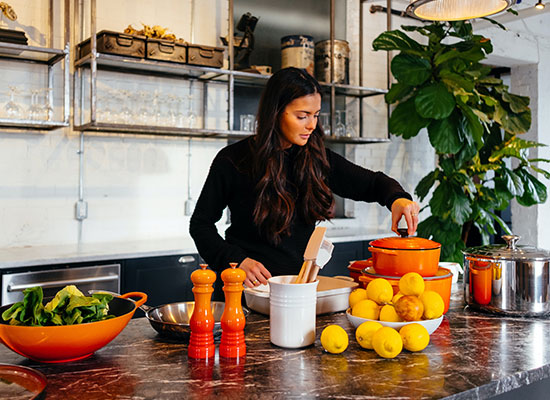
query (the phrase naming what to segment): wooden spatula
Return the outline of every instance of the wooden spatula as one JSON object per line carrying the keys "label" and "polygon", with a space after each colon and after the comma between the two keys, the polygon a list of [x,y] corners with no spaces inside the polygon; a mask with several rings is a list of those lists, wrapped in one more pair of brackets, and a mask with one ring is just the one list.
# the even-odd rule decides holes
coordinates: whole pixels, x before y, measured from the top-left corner
{"label": "wooden spatula", "polygon": [[327,239],[323,238],[321,246],[317,255],[315,263],[314,263],[309,276],[306,282],[314,282],[317,278],[319,272],[326,264],[330,260],[334,247],[334,245]]}
{"label": "wooden spatula", "polygon": [[304,262],[295,283],[305,283],[308,281],[311,269],[316,259],[320,249],[323,242],[326,231],[326,227],[316,227],[309,240],[304,253]]}

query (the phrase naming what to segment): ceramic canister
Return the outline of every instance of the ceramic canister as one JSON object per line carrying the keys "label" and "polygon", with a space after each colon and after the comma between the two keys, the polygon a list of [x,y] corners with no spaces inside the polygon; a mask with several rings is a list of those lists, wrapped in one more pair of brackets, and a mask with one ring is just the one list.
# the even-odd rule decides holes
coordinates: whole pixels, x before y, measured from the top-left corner
{"label": "ceramic canister", "polygon": [[313,77],[314,74],[314,52],[315,44],[312,36],[304,35],[289,35],[281,38],[281,68],[293,67],[306,69]]}
{"label": "ceramic canister", "polygon": [[297,284],[293,283],[297,276],[281,276],[273,277],[268,280],[270,291],[270,341],[277,346],[288,348],[299,348],[311,345],[315,340],[317,290],[318,280],[311,283]]}

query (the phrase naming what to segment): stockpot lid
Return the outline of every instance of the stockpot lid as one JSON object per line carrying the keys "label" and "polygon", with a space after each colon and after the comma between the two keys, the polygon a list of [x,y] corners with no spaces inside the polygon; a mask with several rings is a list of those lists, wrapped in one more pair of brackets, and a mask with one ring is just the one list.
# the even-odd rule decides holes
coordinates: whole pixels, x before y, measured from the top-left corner
{"label": "stockpot lid", "polygon": [[533,246],[517,246],[516,244],[519,240],[521,236],[513,235],[503,235],[502,237],[507,243],[503,245],[488,245],[468,248],[462,251],[465,256],[484,257],[494,259],[517,260],[546,260],[550,259],[550,252],[546,250],[537,248]]}
{"label": "stockpot lid", "polygon": [[387,249],[408,250],[426,250],[437,249],[441,247],[441,244],[431,240],[423,238],[417,237],[388,237],[374,240],[370,242],[370,245],[374,247]]}

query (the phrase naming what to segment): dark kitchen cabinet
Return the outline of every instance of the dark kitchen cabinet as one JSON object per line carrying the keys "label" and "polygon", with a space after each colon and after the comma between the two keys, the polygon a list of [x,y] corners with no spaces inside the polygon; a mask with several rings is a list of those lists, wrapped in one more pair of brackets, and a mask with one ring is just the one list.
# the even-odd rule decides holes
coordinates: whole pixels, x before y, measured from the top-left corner
{"label": "dark kitchen cabinet", "polygon": [[[154,306],[176,302],[187,301],[194,301],[193,291],[192,293],[193,284],[190,278],[191,273],[199,267],[199,257],[196,253],[187,255],[182,255],[164,256],[130,259],[125,260],[123,265],[122,282],[122,292],[141,291],[148,295],[147,305]],[[135,316],[143,316],[142,312],[139,309]]]}
{"label": "dark kitchen cabinet", "polygon": [[334,243],[334,248],[332,256],[330,260],[321,271],[320,274],[326,276],[333,276],[340,275],[349,276],[348,266],[350,261],[365,259],[364,252],[366,247],[363,241],[357,241],[353,242],[348,242]]}

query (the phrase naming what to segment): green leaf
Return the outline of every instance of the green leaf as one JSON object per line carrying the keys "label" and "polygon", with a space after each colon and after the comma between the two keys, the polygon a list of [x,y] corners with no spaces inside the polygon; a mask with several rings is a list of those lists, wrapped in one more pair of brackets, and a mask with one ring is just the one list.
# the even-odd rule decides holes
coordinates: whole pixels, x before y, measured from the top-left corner
{"label": "green leaf", "polygon": [[483,144],[483,127],[479,119],[469,106],[459,101],[458,105],[462,112],[465,118],[463,122],[463,132],[469,134],[472,138],[475,144],[477,149],[481,148]]}
{"label": "green leaf", "polygon": [[420,85],[430,78],[431,74],[431,67],[430,62],[418,56],[402,53],[394,57],[391,63],[391,72],[398,81],[402,83],[414,86]]}
{"label": "green leaf", "polygon": [[494,119],[508,132],[514,134],[519,134],[527,132],[529,130],[531,123],[531,111],[529,110],[518,114],[512,113],[507,112],[505,108],[499,104],[495,106],[495,110]]}
{"label": "green leaf", "polygon": [[481,98],[487,106],[492,107],[499,103],[498,102],[498,101],[492,97],[491,96],[481,95]]}
{"label": "green leaf", "polygon": [[477,192],[476,187],[472,179],[464,170],[459,171],[453,175],[453,179],[460,185],[464,187],[469,193],[474,194]]}
{"label": "green leaf", "polygon": [[429,191],[434,184],[439,174],[439,170],[437,169],[424,176],[415,188],[415,192],[421,201],[426,197]]}
{"label": "green leaf", "polygon": [[484,142],[483,147],[479,150],[480,159],[481,163],[495,162],[498,160],[492,157],[495,151],[501,147],[503,142],[503,132],[498,124],[492,123],[494,124],[489,125],[489,129],[484,138]]}
{"label": "green leaf", "polygon": [[452,190],[446,182],[442,181],[436,188],[429,203],[431,210],[433,215],[440,217],[444,217],[448,215],[449,211],[449,201],[453,196]]}
{"label": "green leaf", "polygon": [[524,206],[530,206],[536,204],[544,203],[547,198],[546,186],[537,179],[526,171],[521,169],[515,171],[522,181],[524,186],[524,192],[521,197],[517,197],[518,203]]}
{"label": "green leaf", "polygon": [[[480,221],[475,221],[474,224],[481,236],[481,240],[483,245],[487,245],[489,243],[490,237],[487,231],[487,230],[491,230],[490,225],[486,225],[479,222]],[[494,228],[492,230],[494,233]]]}
{"label": "green leaf", "polygon": [[492,216],[492,217],[499,225],[503,230],[506,234],[512,234],[512,232],[510,228],[506,223],[504,220],[494,213],[490,211],[487,212]]}
{"label": "green leaf", "polygon": [[388,104],[392,104],[402,99],[411,93],[414,89],[413,87],[402,83],[397,82],[392,84],[390,90],[385,95],[385,100]]}
{"label": "green leaf", "polygon": [[457,36],[464,39],[468,39],[471,37],[472,33],[472,24],[466,21],[451,21],[450,23],[453,29]]}
{"label": "green leaf", "polygon": [[431,239],[441,244],[442,245],[441,254],[441,259],[447,261],[454,259],[451,257],[456,257],[456,253],[458,250],[459,262],[462,258],[462,254],[459,252],[465,247],[461,237],[462,226],[452,222],[452,221],[439,218],[432,215],[419,223],[417,232],[420,237]]}
{"label": "green leaf", "polygon": [[454,97],[442,83],[436,83],[427,86],[419,90],[415,100],[416,109],[419,115],[425,118],[442,119],[448,117],[454,109],[455,105]]}
{"label": "green leaf", "polygon": [[477,154],[477,149],[473,141],[473,138],[468,134],[462,134],[461,137],[463,141],[463,145],[459,152],[455,155],[455,168],[462,168],[463,165],[471,161],[473,157]]}
{"label": "green leaf", "polygon": [[511,110],[515,113],[521,113],[529,110],[529,105],[530,101],[529,97],[525,96],[521,96],[509,93],[510,92],[504,92],[502,95],[503,100],[509,104]]}
{"label": "green leaf", "polygon": [[444,63],[457,57],[460,55],[460,52],[454,48],[445,46],[435,57],[433,62],[435,66],[439,66]]}
{"label": "green leaf", "polygon": [[460,136],[460,120],[457,112],[453,112],[448,118],[437,120],[433,120],[428,127],[428,133],[430,142],[437,152],[455,154],[462,148],[462,142]]}
{"label": "green leaf", "polygon": [[421,56],[425,55],[426,52],[425,47],[401,31],[397,30],[392,30],[381,33],[373,42],[373,48],[376,52],[380,50],[390,51],[394,50],[416,55]]}
{"label": "green leaf", "polygon": [[550,179],[550,172],[542,169],[532,165],[530,167],[535,171],[538,173],[539,173],[545,177],[546,179]]}
{"label": "green leaf", "polygon": [[481,17],[481,19],[488,21],[493,24],[496,25],[503,30],[507,30],[507,29],[504,25],[497,21],[493,19],[486,17]]}
{"label": "green leaf", "polygon": [[537,147],[542,147],[546,145],[533,141],[525,140],[520,138],[516,136],[512,136],[507,142],[502,143],[501,148],[493,152],[489,160],[490,162],[494,162],[499,160],[505,157],[512,157],[517,158],[526,162],[528,161],[524,155],[522,150]]}
{"label": "green leaf", "polygon": [[453,220],[460,225],[462,225],[468,220],[472,210],[470,201],[463,191],[459,190],[454,190],[454,196],[452,200],[451,209],[451,215]]}
{"label": "green leaf", "polygon": [[488,85],[501,85],[503,81],[501,79],[494,77],[490,76],[488,76],[477,80],[478,85],[479,84]]}
{"label": "green leaf", "polygon": [[474,82],[458,74],[448,70],[442,70],[439,75],[443,83],[452,88],[456,90],[462,90],[468,93],[472,93],[474,89]]}
{"label": "green leaf", "polygon": [[398,136],[402,136],[404,139],[408,139],[417,135],[420,130],[429,124],[430,120],[422,117],[417,113],[415,106],[415,98],[413,97],[403,102],[398,104],[391,114],[389,122],[389,128],[390,132]]}

